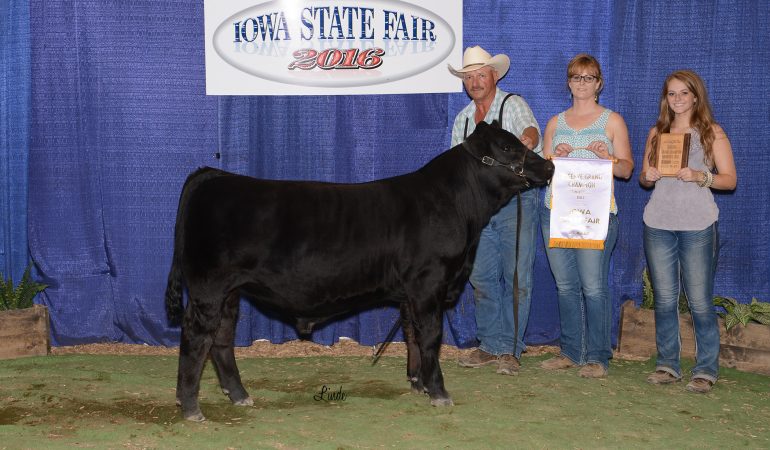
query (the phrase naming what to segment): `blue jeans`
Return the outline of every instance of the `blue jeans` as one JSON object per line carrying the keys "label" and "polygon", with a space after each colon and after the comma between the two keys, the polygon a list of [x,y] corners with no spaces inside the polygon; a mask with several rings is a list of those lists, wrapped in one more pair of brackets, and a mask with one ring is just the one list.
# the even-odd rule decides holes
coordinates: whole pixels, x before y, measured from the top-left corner
{"label": "blue jeans", "polygon": [[561,330],[560,339],[561,354],[576,364],[598,363],[606,369],[612,356],[611,341],[612,315],[612,305],[608,281],[610,257],[616,243],[618,232],[618,220],[616,214],[609,214],[608,231],[603,250],[555,248],[549,248],[550,210],[544,206],[541,210],[542,231],[549,263],[556,282]]}
{"label": "blue jeans", "polygon": [[681,278],[691,312],[695,334],[696,348],[696,365],[692,370],[693,378],[702,378],[715,382],[718,376],[720,340],[717,317],[713,304],[713,287],[718,235],[716,222],[704,230],[696,231],[670,231],[644,226],[644,247],[654,294],[657,355],[657,368],[681,378],[678,302]]}
{"label": "blue jeans", "polygon": [[[477,333],[480,349],[493,355],[512,354],[518,359],[525,348],[523,338],[529,316],[532,282],[532,276],[536,247],[538,220],[539,189],[531,189],[521,194],[522,211],[518,263],[516,259],[517,202],[516,196],[495,215],[491,218],[490,222],[482,231],[470,279],[474,290]],[[514,351],[513,277],[515,267],[518,267],[518,342]]]}

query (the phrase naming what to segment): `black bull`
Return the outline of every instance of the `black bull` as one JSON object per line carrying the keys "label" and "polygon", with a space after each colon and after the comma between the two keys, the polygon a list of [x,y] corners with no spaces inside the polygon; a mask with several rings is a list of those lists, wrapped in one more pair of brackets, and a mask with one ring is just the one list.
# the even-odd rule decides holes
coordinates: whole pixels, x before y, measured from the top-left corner
{"label": "black bull", "polygon": [[252,405],[252,401],[242,384],[234,356],[234,336],[240,296],[249,296],[257,305],[295,319],[298,331],[308,333],[313,325],[339,315],[385,302],[400,302],[403,328],[408,350],[407,374],[415,392],[427,392],[433,405],[452,405],[452,401],[445,389],[438,358],[442,336],[442,312],[456,301],[468,280],[482,229],[492,216],[518,192],[533,185],[544,185],[553,175],[553,164],[528,151],[511,133],[482,121],[464,143],[444,152],[415,172],[362,184],[259,180],[204,167],[189,176],[181,194],[176,224],[174,253],[166,294],[166,307],[172,324],[182,316],[184,285],[188,290],[189,301],[183,317],[176,397],[186,420],[205,420],[197,404],[200,380],[206,356],[210,355],[222,389],[235,405]]}

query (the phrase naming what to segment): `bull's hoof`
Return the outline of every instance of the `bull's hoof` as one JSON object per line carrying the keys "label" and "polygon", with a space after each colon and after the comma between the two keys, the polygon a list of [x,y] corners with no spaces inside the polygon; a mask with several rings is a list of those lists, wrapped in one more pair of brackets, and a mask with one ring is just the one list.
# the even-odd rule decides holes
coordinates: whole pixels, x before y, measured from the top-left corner
{"label": "bull's hoof", "polygon": [[418,395],[426,393],[427,391],[423,385],[418,378],[414,377],[408,378],[408,380],[410,382],[411,392],[413,394],[418,394]]}
{"label": "bull's hoof", "polygon": [[185,414],[184,416],[185,420],[198,423],[206,421],[206,419],[204,415],[199,411],[196,412],[191,414]]}
{"label": "bull's hoof", "polygon": [[411,387],[411,392],[414,394],[419,395],[423,395],[428,393],[428,391],[426,387],[425,387],[421,384],[413,384]]}
{"label": "bull's hoof", "polygon": [[411,382],[412,394],[416,394],[421,395],[426,393],[429,391],[422,384],[421,382],[417,381],[413,381]]}
{"label": "bull's hoof", "polygon": [[430,403],[432,404],[430,405],[437,407],[454,406],[452,399],[447,397],[448,398],[439,398],[431,399]]}
{"label": "bull's hoof", "polygon": [[233,400],[232,403],[237,406],[253,406],[254,404],[253,400],[250,396],[240,400]]}

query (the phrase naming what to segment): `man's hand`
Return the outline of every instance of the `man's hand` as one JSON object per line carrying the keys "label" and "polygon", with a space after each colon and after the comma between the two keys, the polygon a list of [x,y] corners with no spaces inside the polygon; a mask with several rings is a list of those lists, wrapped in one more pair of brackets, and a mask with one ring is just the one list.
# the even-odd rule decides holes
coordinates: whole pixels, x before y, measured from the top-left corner
{"label": "man's hand", "polygon": [[520,141],[530,150],[534,149],[537,145],[539,141],[539,135],[537,131],[534,127],[527,127],[519,138]]}
{"label": "man's hand", "polygon": [[532,150],[535,146],[535,145],[530,137],[526,135],[522,135],[519,139],[529,150]]}

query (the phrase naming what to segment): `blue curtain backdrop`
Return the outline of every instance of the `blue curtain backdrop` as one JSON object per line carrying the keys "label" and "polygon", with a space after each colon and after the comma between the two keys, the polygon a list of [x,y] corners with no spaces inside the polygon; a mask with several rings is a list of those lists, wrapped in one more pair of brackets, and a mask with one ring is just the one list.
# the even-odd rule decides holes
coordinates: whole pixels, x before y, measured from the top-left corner
{"label": "blue curtain backdrop", "polygon": [[[34,30],[26,39],[31,50],[31,85],[29,165],[29,249],[48,287],[41,301],[50,307],[54,345],[107,341],[176,345],[180,329],[166,326],[162,300],[172,251],[173,228],[178,195],[186,175],[199,166],[208,165],[263,178],[361,182],[413,171],[448,147],[452,118],[469,100],[465,94],[281,97],[207,97],[205,93],[202,2],[117,1],[30,0],[29,23],[20,18],[18,28]],[[464,2],[464,46],[480,44],[492,53],[504,52],[512,58],[512,68],[499,86],[525,96],[541,125],[569,105],[565,65],[577,52],[590,52],[602,62],[606,85],[599,102],[623,115],[629,127],[636,163],[640,168],[645,136],[655,120],[662,81],[675,68],[693,68],[706,79],[716,116],[732,140],[739,177],[737,191],[718,195],[722,242],[715,292],[747,302],[754,296],[770,302],[769,232],[770,157],[761,149],[770,138],[770,113],[765,95],[770,89],[770,9],[764,1],[596,1],[590,2],[473,0]],[[615,183],[622,229],[612,262],[611,281],[616,323],[621,302],[640,298],[644,257],[641,242],[641,213],[649,194],[638,186],[638,168],[630,181]],[[539,241],[532,311],[525,341],[531,344],[555,342],[559,335],[554,282]],[[328,344],[345,335],[370,346],[382,340],[398,315],[393,307],[383,307],[328,324],[314,333],[313,340]],[[247,345],[257,338],[280,342],[296,338],[293,328],[242,301],[236,344]],[[454,310],[447,312],[445,342],[465,347],[474,344],[473,294],[467,289]],[[15,47],[3,41],[3,54]]]}
{"label": "blue curtain backdrop", "polygon": [[16,283],[20,280],[29,260],[29,254],[27,244],[27,167],[29,150],[30,85],[29,0],[2,0],[0,4],[0,237],[0,273],[5,279],[12,278]]}

